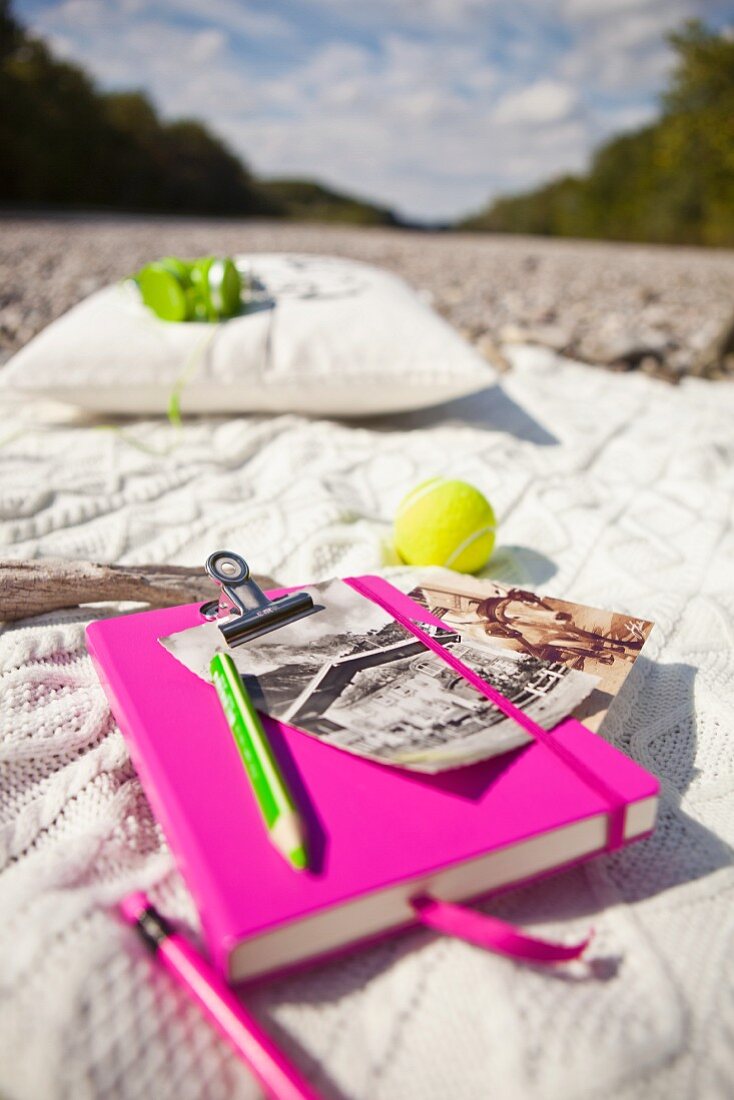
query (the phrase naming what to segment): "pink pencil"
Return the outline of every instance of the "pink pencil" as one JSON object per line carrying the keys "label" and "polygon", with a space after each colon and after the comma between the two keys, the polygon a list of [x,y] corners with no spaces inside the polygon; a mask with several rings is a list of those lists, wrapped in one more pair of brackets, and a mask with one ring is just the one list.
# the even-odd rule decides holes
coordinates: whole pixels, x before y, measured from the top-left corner
{"label": "pink pencil", "polygon": [[163,965],[188,992],[237,1052],[261,1085],[274,1100],[320,1100],[318,1095],[251,1015],[247,1013],[233,993],[186,940],[172,929],[158,913],[144,893],[137,892],[125,897],[119,906],[123,917],[135,927],[145,942],[160,959]]}

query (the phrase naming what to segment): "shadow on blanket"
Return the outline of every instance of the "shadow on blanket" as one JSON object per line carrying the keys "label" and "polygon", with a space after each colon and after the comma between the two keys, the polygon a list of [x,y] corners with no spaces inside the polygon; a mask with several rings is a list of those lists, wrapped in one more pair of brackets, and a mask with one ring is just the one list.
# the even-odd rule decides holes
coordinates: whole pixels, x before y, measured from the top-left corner
{"label": "shadow on blanket", "polygon": [[508,433],[522,440],[543,446],[558,445],[558,439],[519,405],[497,384],[482,391],[432,407],[407,413],[353,420],[349,422],[376,430],[402,430],[440,426],[457,423]]}

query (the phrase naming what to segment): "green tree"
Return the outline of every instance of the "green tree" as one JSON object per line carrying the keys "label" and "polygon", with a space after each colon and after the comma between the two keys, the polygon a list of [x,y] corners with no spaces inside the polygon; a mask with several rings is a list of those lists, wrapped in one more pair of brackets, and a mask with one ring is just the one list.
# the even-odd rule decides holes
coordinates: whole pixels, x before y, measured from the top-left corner
{"label": "green tree", "polygon": [[267,182],[268,193],[283,203],[290,217],[297,220],[336,221],[359,225],[395,225],[399,223],[393,212],[387,209],[330,189],[316,182],[305,180],[278,179]]}
{"label": "green tree", "polygon": [[57,60],[43,42],[29,34],[12,14],[10,0],[0,0],[0,202],[50,204],[188,213],[286,216],[361,224],[395,224],[397,220],[390,211],[306,181],[290,180],[269,184],[256,180],[237,156],[201,122],[191,119],[163,122],[150,101],[141,90],[102,95],[80,67]]}
{"label": "green tree", "polygon": [[104,121],[101,107],[91,83],[78,67],[53,60],[44,43],[28,37],[12,15],[7,0],[0,0],[0,101],[4,105],[0,117],[0,193],[3,198],[30,201],[68,201],[81,190],[81,198],[86,201],[98,200],[98,186],[91,171],[86,173],[87,178],[80,180],[80,165],[88,166],[104,137]]}
{"label": "green tree", "polygon": [[269,197],[230,150],[201,123],[187,120],[163,124],[147,97],[138,92],[102,96],[80,67],[56,60],[44,43],[28,34],[12,14],[8,0],[0,0],[0,167],[0,197],[3,201],[84,206],[97,205],[131,209],[240,214],[283,214],[281,203]]}
{"label": "green tree", "polygon": [[669,38],[678,56],[669,86],[662,98],[660,118],[652,125],[609,141],[594,154],[588,173],[582,178],[566,177],[522,195],[498,199],[485,211],[464,222],[464,228],[647,241],[726,245],[734,245],[734,38],[708,30],[699,22],[691,21]]}
{"label": "green tree", "polygon": [[698,241],[709,244],[734,244],[734,36],[708,32],[700,22],[692,21],[670,39],[681,58],[663,100],[664,112],[659,139],[658,155],[661,166],[671,177],[675,173],[676,187],[672,199],[679,210],[682,223],[695,229],[693,234]]}

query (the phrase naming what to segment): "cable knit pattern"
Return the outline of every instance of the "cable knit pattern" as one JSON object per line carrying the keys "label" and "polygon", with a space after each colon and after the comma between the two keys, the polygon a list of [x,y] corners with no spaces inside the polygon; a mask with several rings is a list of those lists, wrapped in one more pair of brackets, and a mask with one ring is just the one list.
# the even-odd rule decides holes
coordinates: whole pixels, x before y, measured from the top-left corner
{"label": "cable knit pattern", "polygon": [[[6,555],[196,564],[218,545],[241,549],[256,567],[289,583],[389,566],[390,519],[403,492],[435,472],[465,478],[487,490],[500,515],[500,544],[491,566],[499,578],[654,619],[656,627],[602,733],[662,778],[660,825],[649,841],[484,904],[486,910],[550,936],[597,928],[590,965],[583,969],[544,974],[425,932],[411,933],[248,993],[252,1007],[326,1095],[368,1100],[525,1100],[723,1098],[734,1093],[734,883],[731,846],[734,840],[733,586],[734,388],[689,381],[674,390],[646,378],[597,373],[536,350],[520,349],[503,387],[434,411],[352,425],[287,416],[193,422],[177,431],[164,423],[138,422],[103,431],[91,424],[39,424],[9,409],[0,423],[0,535]],[[0,1093],[9,1100],[254,1099],[259,1091],[227,1048],[110,910],[130,888],[148,888],[163,909],[196,933],[196,914],[141,789],[85,650],[84,626],[92,612],[76,610],[4,627],[0,638]]]}

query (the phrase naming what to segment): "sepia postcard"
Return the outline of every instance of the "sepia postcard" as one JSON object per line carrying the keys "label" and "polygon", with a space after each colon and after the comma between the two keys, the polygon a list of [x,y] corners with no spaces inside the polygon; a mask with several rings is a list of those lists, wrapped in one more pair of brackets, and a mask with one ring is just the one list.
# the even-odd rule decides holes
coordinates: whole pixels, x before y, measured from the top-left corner
{"label": "sepia postcard", "polygon": [[[230,651],[257,709],[344,750],[386,763],[429,773],[462,766],[517,748],[531,740],[528,734],[500,711],[450,666],[387,613],[340,580],[308,587],[318,610],[315,614]],[[440,642],[544,728],[551,728],[578,707],[597,685],[596,675],[541,656],[508,649],[503,653],[447,624],[447,629],[430,628]],[[161,639],[162,644],[190,669],[208,681],[210,659],[223,643],[217,624],[213,622]]]}
{"label": "sepia postcard", "polygon": [[455,575],[446,579],[427,579],[411,592],[410,596],[459,633],[463,639],[490,645],[498,652],[519,654],[544,660],[563,667],[590,673],[599,679],[597,686],[574,710],[573,715],[593,730],[598,730],[613,700],[623,684],[652,629],[652,622],[625,614],[602,610],[546,596],[539,596],[531,591],[493,581]]}

